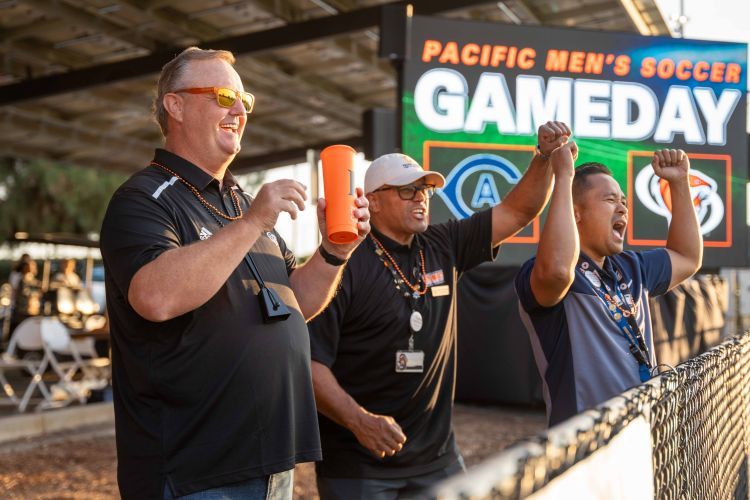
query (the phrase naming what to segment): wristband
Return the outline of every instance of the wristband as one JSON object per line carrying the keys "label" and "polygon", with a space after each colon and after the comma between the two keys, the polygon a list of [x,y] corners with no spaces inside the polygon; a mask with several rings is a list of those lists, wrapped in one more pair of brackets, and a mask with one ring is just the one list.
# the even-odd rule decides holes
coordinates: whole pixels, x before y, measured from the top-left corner
{"label": "wristband", "polygon": [[540,146],[537,144],[535,152],[539,156],[545,161],[549,161],[550,157],[549,155],[545,155],[541,150]]}
{"label": "wristband", "polygon": [[343,265],[347,263],[348,259],[343,259],[332,254],[325,250],[325,249],[321,244],[318,249],[319,252],[324,261],[330,265],[338,267]]}

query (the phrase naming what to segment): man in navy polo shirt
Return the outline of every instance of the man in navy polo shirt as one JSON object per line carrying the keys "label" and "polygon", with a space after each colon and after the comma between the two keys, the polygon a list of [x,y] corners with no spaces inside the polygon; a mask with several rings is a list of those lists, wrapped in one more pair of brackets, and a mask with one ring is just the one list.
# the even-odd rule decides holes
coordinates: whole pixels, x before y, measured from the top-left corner
{"label": "man in navy polo shirt", "polygon": [[668,183],[672,209],[672,217],[665,248],[641,252],[623,251],[624,236],[628,221],[627,200],[607,167],[598,163],[588,163],[573,169],[578,147],[571,141],[550,154],[555,180],[548,216],[541,237],[536,256],[525,263],[516,278],[521,317],[529,333],[536,362],[542,379],[549,424],[553,425],[581,411],[592,407],[648,379],[656,366],[654,354],[648,298],[666,292],[695,273],[702,263],[702,241],[689,187],[689,159],[682,150],[663,150],[655,152],[652,163],[655,174]]}

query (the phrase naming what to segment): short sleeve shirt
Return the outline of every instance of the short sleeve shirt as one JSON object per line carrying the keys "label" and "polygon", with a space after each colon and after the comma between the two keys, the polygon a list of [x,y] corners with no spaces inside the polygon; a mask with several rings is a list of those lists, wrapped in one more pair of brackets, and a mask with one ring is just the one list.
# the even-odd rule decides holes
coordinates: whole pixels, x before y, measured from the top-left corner
{"label": "short sleeve shirt", "polygon": [[516,277],[515,286],[520,302],[520,315],[529,335],[535,360],[543,381],[543,390],[549,424],[553,425],[579,412],[595,406],[640,383],[638,362],[629,350],[630,343],[619,329],[603,301],[594,290],[598,277],[612,287],[619,286],[626,302],[631,303],[637,312],[636,321],[645,339],[651,360],[655,364],[649,297],[664,294],[668,289],[671,278],[671,261],[665,249],[658,249],[640,253],[629,251],[605,258],[604,267],[600,268],[582,252],[577,265],[573,284],[561,302],[548,309],[537,304],[531,288],[531,273],[536,258],[531,259],[524,264]]}
{"label": "short sleeve shirt", "polygon": [[[137,271],[167,251],[206,240],[221,231],[230,221],[215,217],[177,177],[153,165],[133,175],[113,195],[102,226],[101,241],[112,343],[114,397],[119,484],[123,498],[156,498],[163,494],[165,482],[177,496],[294,468],[295,463],[320,459],[318,427],[311,381],[308,331],[288,279],[296,264],[292,254],[276,231],[261,235],[250,252],[266,284],[277,292],[292,312],[286,321],[264,325],[257,297],[258,285],[243,261],[213,297],[196,309],[160,324],[145,320],[134,311],[127,299],[130,282]],[[157,150],[154,160],[194,185],[208,202],[230,215],[235,213],[230,191],[236,192],[240,208],[246,212],[252,201],[227,172],[221,192],[217,181],[191,163],[165,150]]]}
{"label": "short sleeve shirt", "polygon": [[[357,248],[344,271],[341,286],[329,307],[309,324],[312,354],[312,359],[329,367],[343,389],[370,412],[391,416],[398,422],[407,437],[405,447],[395,456],[377,460],[361,445],[351,431],[320,415],[323,461],[317,465],[318,474],[329,477],[398,478],[433,472],[457,459],[451,421],[456,362],[456,285],[463,272],[495,257],[492,242],[491,211],[487,210],[464,220],[435,225],[415,237],[411,246],[400,245],[373,228],[373,233],[412,284],[416,283],[421,267],[419,252],[423,252],[428,293],[416,300],[403,296],[412,294],[402,283],[398,289],[392,272],[384,265],[385,257],[377,255],[375,243],[370,237]],[[410,316],[415,309],[423,318],[422,330],[414,334],[414,350],[424,352],[424,371],[420,373],[396,373],[397,351],[409,350]]]}

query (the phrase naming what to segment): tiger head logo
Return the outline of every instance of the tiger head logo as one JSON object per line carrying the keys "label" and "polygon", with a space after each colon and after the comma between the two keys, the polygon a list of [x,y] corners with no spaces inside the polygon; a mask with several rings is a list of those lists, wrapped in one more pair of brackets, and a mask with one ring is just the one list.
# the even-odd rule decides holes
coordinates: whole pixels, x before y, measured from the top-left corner
{"label": "tiger head logo", "polygon": [[[725,209],[723,201],[718,193],[718,185],[716,181],[704,173],[691,168],[689,176],[689,186],[701,231],[703,235],[710,233],[720,225],[724,217]],[[653,212],[666,218],[668,223],[671,222],[672,207],[670,186],[668,182],[655,175],[652,165],[650,164],[637,175],[634,187],[637,196],[646,208]]]}

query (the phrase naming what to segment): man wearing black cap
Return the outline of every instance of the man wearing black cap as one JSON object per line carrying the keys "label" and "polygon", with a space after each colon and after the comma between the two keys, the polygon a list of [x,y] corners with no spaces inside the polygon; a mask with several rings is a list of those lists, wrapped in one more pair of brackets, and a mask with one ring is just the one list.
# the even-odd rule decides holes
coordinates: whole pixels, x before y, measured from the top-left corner
{"label": "man wearing black cap", "polygon": [[310,322],[313,381],[319,413],[323,460],[317,464],[318,489],[322,499],[393,499],[417,492],[463,468],[452,430],[452,407],[455,384],[456,318],[456,282],[462,273],[496,256],[498,245],[522,229],[541,212],[550,191],[552,174],[548,156],[571,136],[569,128],[561,122],[549,122],[538,129],[539,146],[524,177],[501,204],[462,220],[429,226],[429,199],[446,181],[440,173],[425,171],[413,159],[401,154],[387,154],[375,160],[366,171],[365,192],[370,202],[372,233],[351,256],[336,297],[322,314]]}

